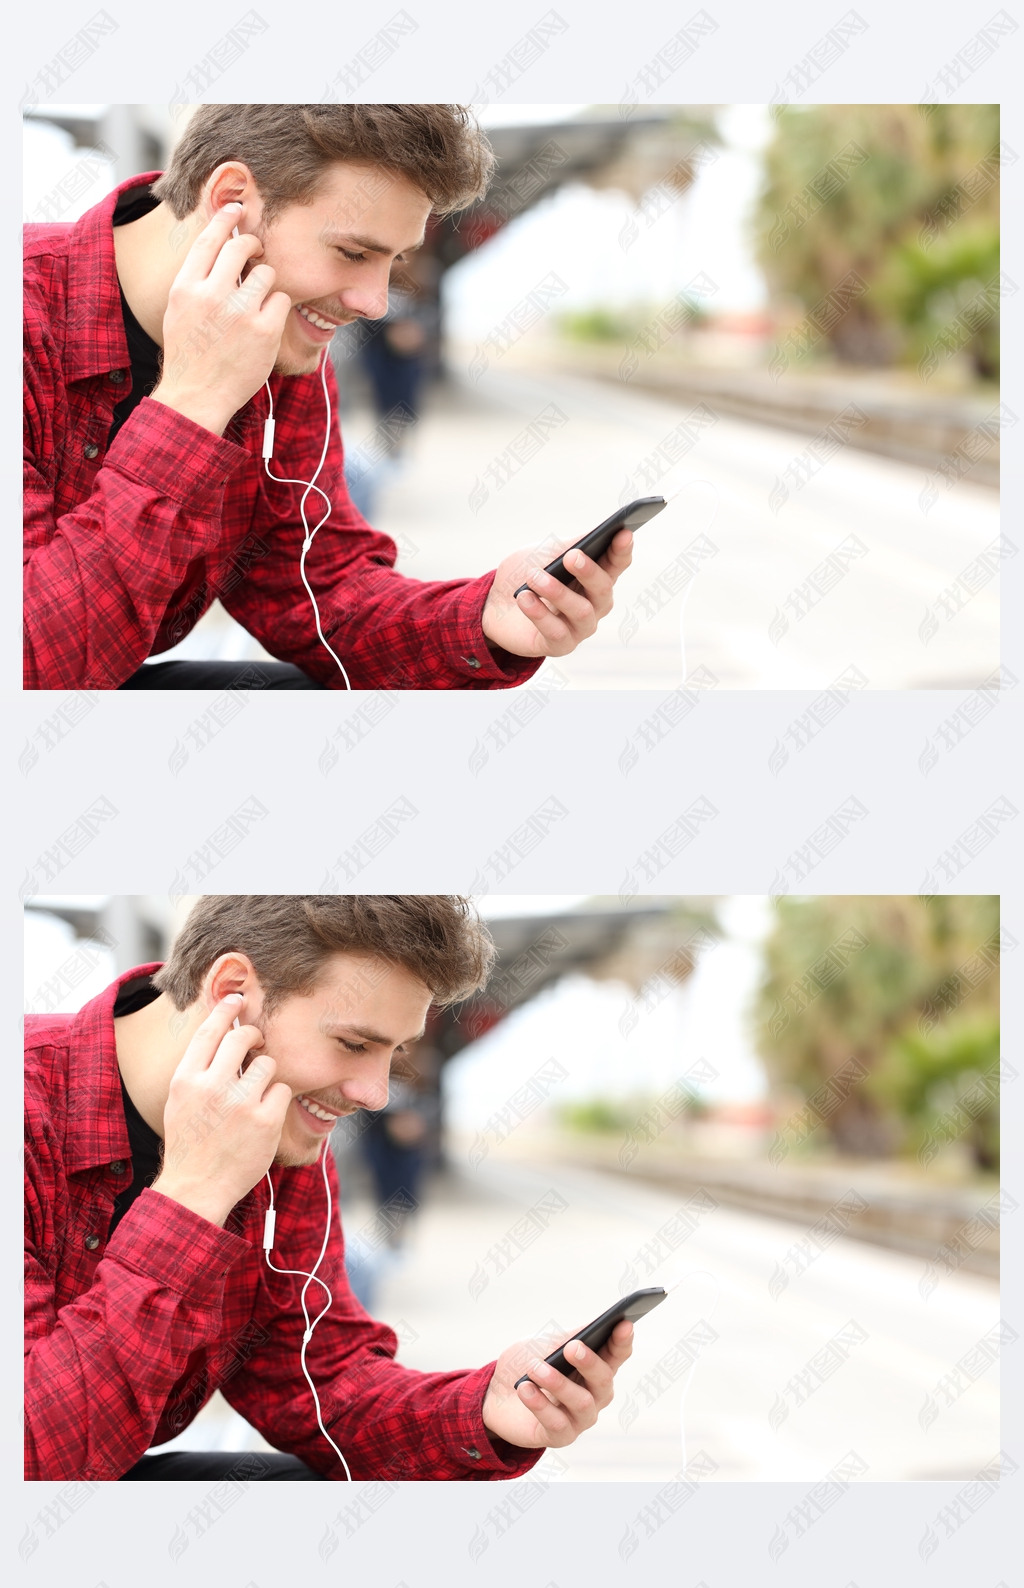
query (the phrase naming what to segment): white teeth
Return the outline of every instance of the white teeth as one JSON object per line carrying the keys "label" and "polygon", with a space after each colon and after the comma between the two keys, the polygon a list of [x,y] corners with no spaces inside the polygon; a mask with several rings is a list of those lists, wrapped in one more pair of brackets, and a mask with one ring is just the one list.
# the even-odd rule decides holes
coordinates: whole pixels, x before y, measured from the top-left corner
{"label": "white teeth", "polygon": [[334,322],[323,320],[314,314],[303,306],[298,306],[298,312],[305,318],[318,328],[332,331],[336,328]]}
{"label": "white teeth", "polygon": [[318,1118],[326,1122],[333,1121],[337,1116],[333,1114],[320,1109],[303,1096],[300,1095],[297,1100],[304,1108]]}

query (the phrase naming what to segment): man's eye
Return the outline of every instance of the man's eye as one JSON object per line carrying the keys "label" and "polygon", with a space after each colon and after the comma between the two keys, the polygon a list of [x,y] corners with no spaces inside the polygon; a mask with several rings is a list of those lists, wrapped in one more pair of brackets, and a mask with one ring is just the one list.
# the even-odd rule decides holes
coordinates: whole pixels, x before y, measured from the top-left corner
{"label": "man's eye", "polygon": [[362,1053],[366,1051],[366,1043],[353,1043],[342,1039],[338,1039],[342,1046],[352,1053]]}
{"label": "man's eye", "polygon": [[365,254],[352,252],[343,248],[338,249],[349,262],[361,262],[366,258]]}

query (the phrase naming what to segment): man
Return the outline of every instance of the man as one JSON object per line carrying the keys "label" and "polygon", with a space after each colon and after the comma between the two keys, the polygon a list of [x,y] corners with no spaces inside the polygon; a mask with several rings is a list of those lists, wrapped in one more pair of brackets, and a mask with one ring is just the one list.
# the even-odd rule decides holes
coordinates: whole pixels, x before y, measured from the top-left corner
{"label": "man", "polygon": [[[276,1448],[251,1475],[294,1479],[503,1479],[528,1471],[544,1447],[570,1444],[612,1399],[612,1376],[631,1351],[631,1324],[620,1324],[600,1353],[570,1347],[578,1384],[538,1360],[538,1348],[520,1342],[477,1371],[422,1373],[396,1364],[394,1331],[370,1319],[352,1296],[344,1271],[337,1203],[337,1175],[327,1142],[338,1117],[386,1103],[390,1060],[421,1035],[430,1004],[453,1002],[484,983],[494,950],[480,922],[460,896],[206,896],[195,905],[165,964],[132,969],[76,1015],[27,1017],[26,1102],[26,1476],[33,1480],[223,1477],[239,1457],[144,1452],[180,1433],[216,1388]],[[265,1252],[267,1214],[272,1204],[277,1218]]]}
{"label": "man", "polygon": [[323,105],[199,106],[175,149],[168,170],[128,180],[76,223],[26,227],[25,498],[25,681],[28,688],[224,687],[239,677],[231,664],[145,661],[181,641],[216,598],[279,662],[245,670],[257,686],[281,688],[507,688],[527,680],[545,657],[569,654],[611,608],[613,583],[630,561],[631,535],[621,531],[600,564],[573,554],[574,590],[541,572],[548,553],[517,551],[474,580],[416,581],[395,572],[395,543],[370,528],[352,505],[344,481],[335,378],[326,350],[338,325],[386,314],[389,270],[422,244],[429,215],[457,211],[484,192],[493,157],[463,106]]}

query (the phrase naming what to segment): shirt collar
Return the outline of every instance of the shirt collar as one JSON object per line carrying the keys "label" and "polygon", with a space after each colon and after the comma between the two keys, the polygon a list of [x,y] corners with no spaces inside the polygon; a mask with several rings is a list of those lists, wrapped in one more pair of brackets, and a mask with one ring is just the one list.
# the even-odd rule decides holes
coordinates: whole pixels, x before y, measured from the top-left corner
{"label": "shirt collar", "polygon": [[124,329],[113,241],[113,213],[122,194],[151,185],[162,173],[151,172],[132,177],[112,190],[101,202],[84,213],[72,229],[68,256],[67,285],[68,301],[66,319],[69,329],[74,326],[74,334],[68,336],[64,362],[69,381],[80,380],[130,366]]}
{"label": "shirt collar", "polygon": [[161,967],[159,961],[128,970],[88,1004],[71,1021],[67,1066],[67,1135],[65,1143],[65,1164],[68,1172],[73,1173],[132,1156],[121,1095],[121,1077],[117,1060],[113,1014],[115,1002],[123,985],[135,978],[151,975]]}

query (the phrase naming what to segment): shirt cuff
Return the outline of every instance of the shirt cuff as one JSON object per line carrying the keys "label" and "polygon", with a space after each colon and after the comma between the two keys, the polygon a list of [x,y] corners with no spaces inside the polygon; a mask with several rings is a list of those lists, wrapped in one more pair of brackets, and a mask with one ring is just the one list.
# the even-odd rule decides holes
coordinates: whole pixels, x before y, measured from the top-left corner
{"label": "shirt cuff", "polygon": [[250,1243],[210,1222],[166,1195],[147,1186],[126,1212],[111,1238],[103,1255],[142,1275],[153,1278],[196,1306],[219,1307],[227,1273],[238,1259],[251,1250]]}
{"label": "shirt cuff", "polygon": [[224,486],[229,476],[249,456],[243,447],[228,441],[166,405],[147,397],[133,410],[113,441],[103,464],[155,490],[197,515],[209,515],[220,511]]}
{"label": "shirt cuff", "polygon": [[482,628],[482,611],[494,579],[494,570],[467,582],[456,592],[451,615],[453,629],[451,649],[447,652],[447,659],[454,671],[463,673],[467,687],[481,687],[494,683],[510,686],[521,684],[535,674],[546,658],[526,658],[489,645]]}
{"label": "shirt cuff", "polygon": [[466,1478],[479,1477],[487,1472],[495,1473],[507,1478],[518,1476],[530,1470],[544,1454],[544,1448],[518,1447],[488,1432],[482,1418],[483,1401],[497,1364],[493,1362],[468,1374],[460,1381],[455,1390],[455,1411],[459,1432],[449,1449],[450,1458],[466,1469]]}

